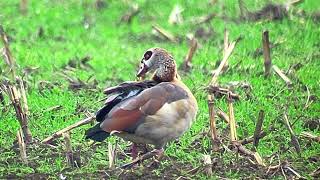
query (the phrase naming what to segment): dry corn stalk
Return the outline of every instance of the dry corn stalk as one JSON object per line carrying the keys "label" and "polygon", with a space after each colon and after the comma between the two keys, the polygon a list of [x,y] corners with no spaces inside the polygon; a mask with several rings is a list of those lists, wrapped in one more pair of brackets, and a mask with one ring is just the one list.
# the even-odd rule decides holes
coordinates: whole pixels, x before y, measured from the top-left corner
{"label": "dry corn stalk", "polygon": [[23,134],[21,129],[19,129],[17,133],[17,137],[20,153],[21,159],[24,164],[27,164],[28,163],[27,158],[26,149],[26,145],[25,143]]}
{"label": "dry corn stalk", "polygon": [[228,99],[229,113],[229,117],[230,133],[230,138],[231,142],[237,141],[238,140],[237,135],[236,128],[236,124],[234,116],[234,112],[233,105],[232,101],[233,101],[229,93],[228,95]]}
{"label": "dry corn stalk", "polygon": [[64,140],[65,146],[66,159],[69,166],[70,165],[72,167],[74,167],[74,158],[73,154],[71,141],[70,134],[69,132],[65,132],[67,133],[63,133]]}
{"label": "dry corn stalk", "polygon": [[300,154],[301,150],[300,145],[298,139],[295,135],[291,127],[287,116],[285,112],[284,114],[284,122],[286,127],[290,134],[291,138],[291,142],[293,145],[297,153]]}
{"label": "dry corn stalk", "polygon": [[32,140],[32,136],[28,126],[28,117],[24,109],[28,109],[27,106],[28,105],[21,105],[23,104],[21,101],[21,94],[18,89],[14,86],[9,84],[7,86],[7,94],[8,94],[16,113],[16,116],[19,122],[22,129],[24,135],[24,139],[26,143],[31,142]]}
{"label": "dry corn stalk", "polygon": [[224,120],[225,122],[229,124],[229,118],[228,114],[224,112],[223,112],[219,107],[216,111],[217,116]]}
{"label": "dry corn stalk", "polygon": [[[223,57],[226,55],[228,47],[229,47],[229,31],[226,29],[224,29],[224,46],[223,53]],[[226,63],[224,65],[222,70],[225,71],[227,69],[228,65],[228,61],[226,61]]]}
{"label": "dry corn stalk", "polygon": [[10,51],[8,38],[4,31],[3,27],[0,24],[0,33],[1,39],[3,43],[4,46],[2,50],[2,55],[5,62],[9,67],[9,71],[12,76],[13,80],[16,76],[15,67],[15,61],[11,54],[11,51]]}
{"label": "dry corn stalk", "polygon": [[219,142],[220,144],[218,137],[216,126],[215,114],[214,103],[214,96],[210,95],[208,95],[208,106],[209,110],[210,124],[210,131],[212,142],[214,152],[219,150]]}
{"label": "dry corn stalk", "polygon": [[215,86],[217,82],[218,77],[220,74],[227,61],[231,54],[237,42],[238,41],[235,41],[231,43],[230,44],[226,50],[224,54],[223,59],[215,72],[210,83],[210,85],[211,85]]}
{"label": "dry corn stalk", "polygon": [[[8,66],[9,68],[9,72],[11,76],[11,82],[7,83],[3,89],[5,89],[14,107],[16,114],[16,116],[19,122],[23,132],[24,137],[24,141],[27,143],[32,141],[32,136],[30,131],[28,127],[28,108],[26,95],[25,88],[23,84],[23,81],[17,76],[15,71],[16,63],[10,51],[8,38],[4,31],[3,27],[0,24],[0,35],[4,46],[3,51],[3,58],[5,62]],[[17,86],[14,84],[16,82]]]}
{"label": "dry corn stalk", "polygon": [[115,164],[117,153],[116,155],[117,141],[116,141],[115,145],[112,145],[112,144],[109,140],[108,145],[108,150],[109,164],[109,168],[111,169],[115,168]]}
{"label": "dry corn stalk", "polygon": [[271,58],[269,37],[269,33],[266,29],[266,31],[263,31],[262,36],[263,53],[264,57],[265,76],[269,76],[270,74],[270,72],[272,64]]}
{"label": "dry corn stalk", "polygon": [[259,136],[261,132],[264,118],[264,112],[265,111],[261,110],[259,112],[258,122],[257,120],[256,127],[254,133],[253,139],[254,137],[253,143],[253,145],[256,149],[258,146],[260,136],[259,138]]}
{"label": "dry corn stalk", "polygon": [[185,71],[189,71],[191,69],[192,65],[192,62],[191,64],[193,56],[197,48],[198,44],[198,43],[195,37],[192,37],[191,42],[191,43],[187,56],[186,56],[184,61],[182,65],[182,69]]}
{"label": "dry corn stalk", "polygon": [[218,138],[217,133],[216,126],[215,115],[214,104],[213,100],[214,102],[212,95],[208,95],[208,102],[209,110],[210,120],[210,124],[211,136],[213,140],[216,140]]}

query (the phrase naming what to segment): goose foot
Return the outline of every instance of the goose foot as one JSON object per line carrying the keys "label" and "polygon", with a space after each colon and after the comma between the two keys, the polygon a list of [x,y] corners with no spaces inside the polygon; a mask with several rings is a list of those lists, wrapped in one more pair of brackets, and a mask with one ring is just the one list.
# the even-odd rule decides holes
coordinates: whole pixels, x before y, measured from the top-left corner
{"label": "goose foot", "polygon": [[152,158],[156,156],[157,158],[154,160],[153,161],[148,167],[150,166],[151,167],[155,163],[159,164],[160,159],[163,157],[164,149],[162,148],[160,149],[155,149],[152,151],[142,155],[142,156],[135,158],[132,162],[122,165],[121,168],[130,168],[139,163],[145,160]]}

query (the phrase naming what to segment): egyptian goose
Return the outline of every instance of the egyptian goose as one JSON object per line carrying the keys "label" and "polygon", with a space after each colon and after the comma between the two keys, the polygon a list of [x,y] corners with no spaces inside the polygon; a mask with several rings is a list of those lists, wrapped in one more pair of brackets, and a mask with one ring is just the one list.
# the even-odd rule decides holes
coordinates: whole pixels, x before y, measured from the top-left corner
{"label": "egyptian goose", "polygon": [[[111,132],[120,137],[134,143],[154,145],[159,154],[163,153],[163,148],[167,143],[180,137],[185,131],[189,129],[196,116],[198,108],[196,100],[189,89],[180,79],[177,73],[176,63],[173,58],[166,50],[159,48],[151,48],[144,53],[137,76],[138,77],[144,76],[148,71],[155,71],[151,80],[139,82],[126,82],[119,85],[105,90],[105,94],[109,95],[104,107],[96,113],[96,119],[99,123],[86,131],[86,138],[92,139],[96,141],[103,141],[109,136]],[[137,156],[133,151],[132,154],[133,158]]]}

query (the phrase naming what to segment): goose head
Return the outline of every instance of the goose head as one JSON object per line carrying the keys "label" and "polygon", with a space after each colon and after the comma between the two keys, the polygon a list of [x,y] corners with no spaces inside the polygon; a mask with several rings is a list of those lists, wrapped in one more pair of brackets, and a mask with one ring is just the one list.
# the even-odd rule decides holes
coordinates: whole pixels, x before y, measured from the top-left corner
{"label": "goose head", "polygon": [[172,55],[165,50],[166,49],[158,48],[151,48],[146,51],[143,56],[140,65],[140,69],[138,70],[137,77],[141,77],[145,75],[146,73],[150,72],[154,72],[152,79],[159,82],[168,82],[172,81],[177,77],[177,73],[176,64]]}

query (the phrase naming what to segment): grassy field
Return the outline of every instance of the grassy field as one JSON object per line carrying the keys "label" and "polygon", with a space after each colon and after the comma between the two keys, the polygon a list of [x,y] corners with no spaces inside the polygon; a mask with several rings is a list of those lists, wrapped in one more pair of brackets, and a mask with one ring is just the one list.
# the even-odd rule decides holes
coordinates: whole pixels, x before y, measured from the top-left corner
{"label": "grassy field", "polygon": [[[140,11],[129,24],[119,21],[131,6],[131,1],[120,1],[114,0],[106,1],[105,6],[97,9],[94,1],[86,0],[47,0],[43,1],[29,0],[27,15],[20,14],[18,1],[0,1],[0,23],[8,34],[12,53],[19,65],[18,70],[26,82],[28,103],[30,111],[30,129],[35,140],[41,140],[59,130],[85,117],[85,112],[94,113],[104,102],[96,102],[103,98],[103,89],[124,81],[135,80],[135,74],[141,57],[147,48],[158,46],[166,49],[173,54],[178,64],[181,64],[189,49],[186,34],[196,32],[200,27],[206,30],[211,30],[211,35],[197,38],[202,46],[197,50],[192,62],[193,66],[190,73],[181,73],[182,78],[196,96],[200,109],[196,120],[192,127],[179,141],[171,143],[166,147],[165,157],[158,168],[145,168],[141,166],[129,171],[108,170],[108,142],[93,144],[83,139],[84,131],[91,126],[86,125],[76,129],[71,132],[73,149],[81,160],[81,168],[71,168],[67,165],[64,151],[63,138],[56,140],[56,149],[37,144],[27,147],[28,165],[22,164],[17,148],[12,148],[19,125],[9,101],[5,99],[6,106],[0,105],[0,179],[24,177],[35,178],[58,178],[62,176],[77,178],[153,178],[175,179],[180,176],[195,179],[208,179],[203,170],[203,155],[210,155],[213,161],[213,174],[210,178],[282,178],[295,176],[287,167],[292,168],[303,177],[312,178],[311,173],[320,167],[320,143],[299,137],[301,132],[306,131],[320,136],[320,86],[320,21],[313,14],[320,11],[320,6],[318,0],[310,0],[293,7],[283,20],[270,20],[248,21],[240,20],[239,15],[238,1],[234,0],[225,2],[219,1],[212,5],[205,1],[192,0],[188,1],[176,0],[168,1],[142,0],[134,1],[139,5]],[[237,87],[235,90],[242,98],[234,103],[235,117],[238,126],[237,130],[240,140],[253,135],[259,111],[265,110],[264,131],[273,125],[273,130],[261,140],[257,150],[264,160],[267,167],[254,166],[246,158],[229,151],[212,152],[209,132],[209,117],[207,103],[207,92],[204,90],[212,78],[211,71],[215,69],[217,61],[222,58],[224,28],[229,29],[231,41],[242,36],[229,60],[230,64],[229,70],[219,77],[220,84],[224,85],[230,82],[246,82],[253,88],[249,91]],[[261,48],[261,32],[267,29],[270,33],[270,42],[277,45],[272,50],[272,61],[286,73],[294,84],[290,88],[274,73],[268,78],[263,77],[263,53],[255,53],[257,48]],[[174,43],[159,38],[152,34],[152,24],[159,25],[179,38],[182,42]],[[283,122],[285,112],[301,145],[301,155],[297,154],[290,141],[290,135]],[[179,25],[170,25],[167,20],[175,4],[179,4],[183,9],[184,22]],[[212,12],[219,15],[207,24],[195,25],[191,20],[196,17],[207,15]],[[229,133],[227,124],[217,118],[218,133],[227,145]],[[251,12],[265,7],[266,1],[247,0],[246,6]],[[62,74],[63,72],[86,83],[78,89],[72,87]],[[227,112],[227,102],[225,98],[215,100],[215,106]],[[116,166],[131,161],[129,157],[119,155]],[[122,150],[128,149],[130,143],[119,139],[118,143]],[[267,173],[268,167],[278,165],[280,161],[283,166],[283,174],[280,168]],[[79,62],[86,57],[90,57],[89,65],[80,66]],[[67,70],[66,66],[71,60],[77,64],[72,70]],[[2,70],[3,61],[1,59],[1,80],[5,75]],[[114,143],[117,138],[113,137],[108,140]],[[200,167],[198,171],[191,172],[195,167]],[[252,144],[247,144],[246,148],[251,149]],[[30,72],[30,68],[37,69]]]}

